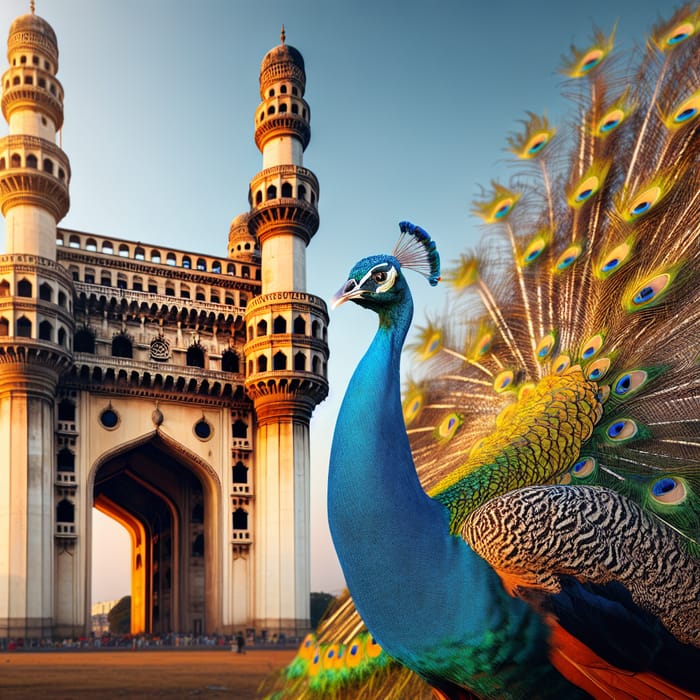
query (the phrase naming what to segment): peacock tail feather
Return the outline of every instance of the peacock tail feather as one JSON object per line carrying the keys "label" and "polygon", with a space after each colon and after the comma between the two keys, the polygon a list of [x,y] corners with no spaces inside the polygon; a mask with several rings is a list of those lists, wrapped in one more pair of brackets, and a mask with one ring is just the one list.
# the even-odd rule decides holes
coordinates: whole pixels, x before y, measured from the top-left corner
{"label": "peacock tail feather", "polygon": [[[586,581],[591,587],[623,584],[633,604],[642,609],[655,636],[669,634],[692,651],[700,648],[700,208],[700,8],[684,7],[654,28],[633,72],[623,75],[612,54],[614,35],[596,31],[589,47],[572,50],[561,66],[578,107],[576,126],[568,135],[533,113],[507,141],[521,174],[509,185],[493,182],[472,205],[485,233],[477,251],[466,252],[442,277],[450,288],[449,313],[418,328],[411,343],[412,369],[404,389],[403,416],[421,486],[449,510],[451,533],[460,535],[498,572],[507,589],[552,616],[547,596]],[[308,642],[315,656],[302,649],[280,684],[280,698],[345,697],[382,698],[427,696],[428,686],[383,653],[366,654],[372,641],[348,596]],[[606,695],[610,669],[589,671],[587,652],[572,648],[572,636],[553,625],[553,662],[571,680],[597,697],[639,697],[639,688],[655,687],[659,697],[677,697],[657,675],[642,675]],[[322,658],[331,650],[345,659],[346,665],[324,668]],[[353,644],[364,651],[356,666],[346,664]]]}

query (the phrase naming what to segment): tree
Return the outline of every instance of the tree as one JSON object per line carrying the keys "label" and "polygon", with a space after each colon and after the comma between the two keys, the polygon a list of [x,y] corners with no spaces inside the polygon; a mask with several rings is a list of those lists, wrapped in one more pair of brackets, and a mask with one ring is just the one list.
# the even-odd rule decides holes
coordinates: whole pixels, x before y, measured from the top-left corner
{"label": "tree", "polygon": [[112,607],[107,616],[109,625],[109,629],[112,634],[128,634],[131,629],[131,596],[124,596]]}
{"label": "tree", "polygon": [[331,605],[336,599],[334,596],[328,593],[320,592],[312,592],[310,595],[310,622],[312,629],[315,629],[322,618]]}

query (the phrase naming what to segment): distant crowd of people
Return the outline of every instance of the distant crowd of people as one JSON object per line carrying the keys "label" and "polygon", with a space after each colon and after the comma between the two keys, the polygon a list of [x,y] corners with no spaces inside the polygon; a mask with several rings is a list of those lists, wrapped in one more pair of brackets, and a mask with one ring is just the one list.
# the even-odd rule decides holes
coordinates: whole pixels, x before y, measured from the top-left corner
{"label": "distant crowd of people", "polygon": [[88,637],[70,638],[55,640],[47,638],[37,639],[14,639],[0,638],[0,652],[23,650],[49,650],[129,648],[134,649],[177,648],[224,648],[244,654],[246,646],[256,647],[283,646],[297,646],[301,639],[290,638],[283,634],[268,635],[266,629],[257,635],[251,629],[245,632],[241,631],[233,635],[198,635],[174,633],[163,635],[140,634],[136,635],[92,635]]}

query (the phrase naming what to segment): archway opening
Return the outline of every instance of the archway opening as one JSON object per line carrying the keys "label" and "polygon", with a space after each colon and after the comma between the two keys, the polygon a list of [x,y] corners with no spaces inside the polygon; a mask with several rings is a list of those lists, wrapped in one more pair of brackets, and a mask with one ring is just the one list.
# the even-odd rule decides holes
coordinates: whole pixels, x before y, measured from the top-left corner
{"label": "archway opening", "polygon": [[215,520],[213,502],[207,496],[211,491],[190,468],[159,439],[155,439],[111,457],[96,470],[94,481],[94,507],[118,523],[127,531],[130,541],[128,566],[131,600],[131,632],[164,636],[173,633],[200,635],[215,631],[207,629],[207,606],[211,604],[205,592],[213,576],[211,545],[207,546],[207,539],[213,532]]}

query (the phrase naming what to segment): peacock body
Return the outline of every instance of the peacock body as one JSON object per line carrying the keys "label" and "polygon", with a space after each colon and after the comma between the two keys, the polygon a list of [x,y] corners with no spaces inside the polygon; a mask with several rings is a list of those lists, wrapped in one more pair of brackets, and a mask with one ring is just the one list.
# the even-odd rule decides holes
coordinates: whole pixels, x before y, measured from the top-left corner
{"label": "peacock body", "polygon": [[415,269],[436,285],[441,271],[436,245],[422,228],[404,222],[395,252],[362,259],[352,269],[334,304],[350,300],[379,314],[379,330],[351,379],[337,421],[330,461],[328,508],[332,535],[351,594],[328,619],[316,638],[306,639],[278,697],[419,697],[427,683],[440,698],[700,698],[700,9],[684,8],[654,30],[636,73],[624,81],[607,69],[613,38],[597,33],[592,47],[574,52],[565,69],[586,97],[574,136],[568,142],[543,118],[531,116],[508,144],[531,179],[508,188],[497,183],[474,206],[488,230],[479,253],[465,254],[443,279],[452,288],[448,313],[419,330],[411,379],[401,395],[400,358],[412,319],[413,305],[404,270]]}

